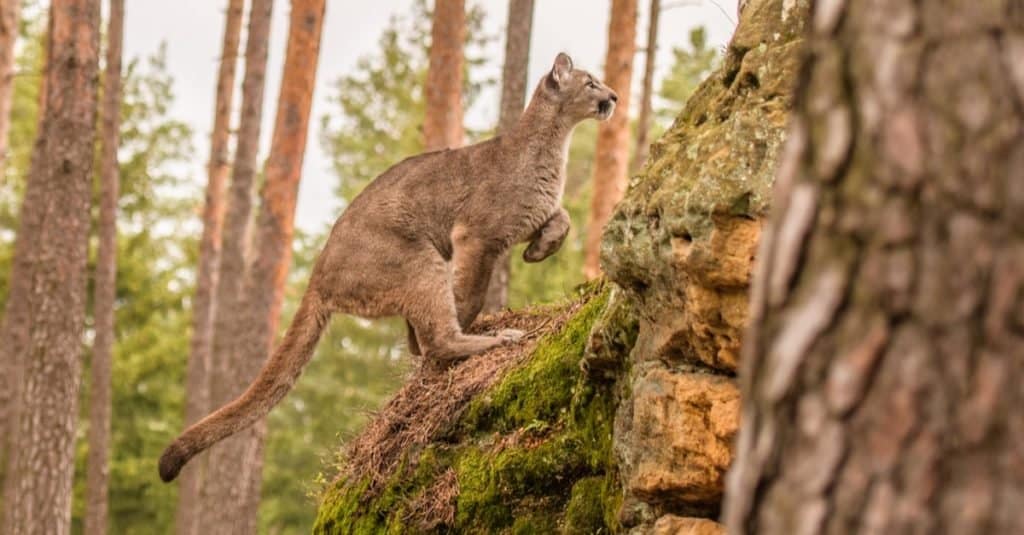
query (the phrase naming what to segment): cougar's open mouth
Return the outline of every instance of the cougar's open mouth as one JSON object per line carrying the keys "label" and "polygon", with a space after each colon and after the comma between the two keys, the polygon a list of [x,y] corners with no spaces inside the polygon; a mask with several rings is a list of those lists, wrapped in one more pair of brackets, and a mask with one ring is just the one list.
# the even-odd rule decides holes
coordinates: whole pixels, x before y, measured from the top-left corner
{"label": "cougar's open mouth", "polygon": [[610,99],[599,101],[598,106],[598,117],[602,120],[608,119],[611,115],[614,109],[614,102]]}

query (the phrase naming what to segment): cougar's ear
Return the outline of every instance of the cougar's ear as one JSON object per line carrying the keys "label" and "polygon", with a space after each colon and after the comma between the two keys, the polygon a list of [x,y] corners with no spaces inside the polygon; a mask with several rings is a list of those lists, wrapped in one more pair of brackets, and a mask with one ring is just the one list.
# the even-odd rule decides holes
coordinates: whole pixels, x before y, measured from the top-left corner
{"label": "cougar's ear", "polygon": [[569,81],[571,72],[573,68],[573,63],[571,58],[565,53],[560,53],[556,56],[550,76],[557,86],[562,87]]}

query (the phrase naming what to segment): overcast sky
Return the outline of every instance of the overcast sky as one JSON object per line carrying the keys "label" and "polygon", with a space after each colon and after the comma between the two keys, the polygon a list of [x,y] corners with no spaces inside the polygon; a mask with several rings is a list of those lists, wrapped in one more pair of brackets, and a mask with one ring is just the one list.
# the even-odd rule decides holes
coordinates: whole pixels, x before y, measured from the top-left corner
{"label": "overcast sky", "polygon": [[[194,127],[196,155],[191,174],[198,184],[205,183],[204,165],[208,156],[208,138],[212,122],[215,81],[224,22],[223,12],[228,0],[138,0],[126,3],[125,58],[143,57],[156,51],[162,42],[168,43],[168,67],[175,80],[176,102],[171,114]],[[357,59],[377,51],[378,37],[393,14],[410,13],[413,0],[328,0],[311,128],[318,129],[319,117],[329,111],[326,101],[334,81],[354,69]],[[529,72],[531,87],[550,67],[550,63],[559,50],[571,54],[577,67],[601,74],[606,43],[609,0],[536,0]],[[725,45],[734,27],[736,0],[663,0],[662,5],[688,4],[663,11],[660,23],[660,47],[657,60],[659,74],[666,71],[671,61],[671,47],[686,45],[689,29],[702,24],[708,28],[710,46]],[[340,209],[332,194],[337,181],[319,144],[319,131],[310,131],[297,210],[297,225],[306,230],[320,230],[338,216]],[[261,163],[269,146],[284,54],[289,2],[276,0],[274,9],[264,113]],[[478,3],[486,10],[485,32],[499,36],[492,45],[487,76],[500,78],[508,0],[469,0],[468,4]],[[483,95],[465,120],[476,128],[491,126],[497,121],[499,96],[496,88]],[[638,47],[645,46],[649,1],[639,0]],[[635,88],[641,79],[643,55],[638,54],[634,70]],[[395,162],[408,155],[395,154]],[[240,84],[243,72],[240,68],[237,78]]]}

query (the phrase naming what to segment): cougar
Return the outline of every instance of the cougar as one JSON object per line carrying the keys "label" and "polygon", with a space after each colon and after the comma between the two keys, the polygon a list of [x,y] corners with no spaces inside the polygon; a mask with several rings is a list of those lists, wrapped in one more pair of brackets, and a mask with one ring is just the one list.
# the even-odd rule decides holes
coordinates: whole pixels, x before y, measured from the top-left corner
{"label": "cougar", "polygon": [[164,451],[158,469],[163,482],[172,481],[191,458],[221,440],[259,421],[287,394],[309,360],[332,313],[340,312],[370,318],[399,315],[406,319],[410,352],[435,361],[455,361],[519,339],[524,333],[508,329],[491,336],[464,333],[479,314],[495,261],[515,243],[529,242],[522,256],[526,262],[539,262],[559,249],[570,228],[569,214],[561,207],[569,138],[576,124],[590,117],[605,121],[613,113],[618,95],[588,72],[575,69],[569,55],[559,53],[550,72],[543,77],[517,124],[497,137],[463,148],[429,152],[403,160],[375,179],[353,200],[334,225],[323,251],[316,261],[307,288],[285,336],[245,393],[190,427]]}

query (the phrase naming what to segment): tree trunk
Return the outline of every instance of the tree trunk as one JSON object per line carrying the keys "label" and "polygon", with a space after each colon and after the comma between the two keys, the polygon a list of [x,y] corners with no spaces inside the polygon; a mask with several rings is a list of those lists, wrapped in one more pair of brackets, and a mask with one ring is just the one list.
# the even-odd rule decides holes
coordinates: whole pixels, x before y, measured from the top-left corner
{"label": "tree trunk", "polygon": [[649,137],[651,125],[653,89],[653,80],[655,72],[655,66],[658,38],[658,28],[661,7],[660,0],[651,0],[650,5],[649,22],[645,55],[645,66],[640,111],[636,126],[636,141],[633,159],[630,168],[630,173],[637,173],[647,160],[649,151]]}
{"label": "tree trunk", "polygon": [[15,363],[14,384],[21,385],[18,401],[3,502],[3,533],[32,534],[65,534],[70,532],[72,482],[81,366],[80,362],[85,303],[90,198],[96,113],[100,9],[99,0],[52,0],[51,5],[45,114],[34,150],[20,220],[2,334],[4,362]]}
{"label": "tree trunk", "polygon": [[[242,295],[252,203],[252,191],[256,168],[263,104],[270,25],[273,0],[252,0],[246,48],[246,69],[242,90],[242,105],[235,157],[224,225],[217,286],[215,292],[214,326],[210,381],[210,407],[219,407],[242,392],[237,386],[237,377],[241,369],[237,348],[241,347],[238,316],[244,313]],[[206,533],[227,533],[236,531],[238,518],[224,514],[224,508],[240,501],[242,486],[231,457],[245,444],[240,435],[228,439],[211,448],[201,491],[203,504],[200,525]]]}
{"label": "tree trunk", "polygon": [[464,143],[463,114],[461,93],[463,81],[464,57],[463,49],[466,33],[464,0],[437,0],[433,16],[428,72],[424,90],[426,106],[423,130],[425,149],[428,151],[459,147]]}
{"label": "tree trunk", "polygon": [[875,2],[818,2],[811,18],[813,29],[797,92],[794,118],[778,175],[772,221],[763,235],[752,297],[752,326],[745,338],[741,377],[743,408],[736,463],[729,478],[725,516],[731,533],[1024,533],[1024,418],[1024,245],[1024,10],[1019,3]]}
{"label": "tree trunk", "polygon": [[[507,31],[498,132],[503,133],[516,124],[525,106],[526,101],[527,77],[534,5],[534,0],[510,0],[507,27]],[[510,270],[509,254],[505,253],[496,263],[487,292],[483,312],[494,312],[502,310],[507,305]]]}
{"label": "tree trunk", "polygon": [[15,46],[19,32],[20,0],[4,0],[0,5],[0,181],[5,175],[6,160],[9,147],[10,114],[13,96],[15,65]]}
{"label": "tree trunk", "polygon": [[[295,209],[308,133],[325,9],[325,0],[293,0],[284,68],[270,153],[265,166],[265,181],[260,193],[261,204],[255,229],[253,257],[248,269],[243,292],[245,306],[239,316],[239,343],[236,350],[240,366],[233,386],[241,393],[257,375],[270,352],[279,323],[286,281],[291,259]],[[255,533],[262,478],[263,452],[266,424],[261,423],[241,433],[246,445],[232,461],[242,483],[247,485],[242,492],[238,519],[243,533]]]}
{"label": "tree trunk", "polygon": [[599,129],[593,177],[593,191],[585,244],[584,275],[591,280],[600,275],[599,254],[602,230],[610,217],[614,206],[622,198],[628,178],[629,138],[629,104],[636,36],[637,0],[612,0],[610,17],[604,82],[618,93],[619,98],[614,115],[601,124]]}
{"label": "tree trunk", "polygon": [[[245,0],[229,0],[227,9],[216,92],[216,100],[209,161],[207,166],[208,180],[203,216],[203,231],[200,244],[196,289],[193,307],[193,333],[187,370],[185,420],[185,426],[195,423],[210,410],[209,399],[211,356],[213,337],[214,297],[217,285],[217,272],[220,256],[225,207],[225,188],[230,166],[229,146],[231,110],[235,91],[236,63]],[[176,526],[178,535],[199,535],[200,492],[206,457],[186,466],[180,477],[178,508],[176,514]]]}
{"label": "tree trunk", "polygon": [[101,136],[102,142],[100,186],[99,241],[95,274],[94,301],[94,326],[95,334],[91,364],[92,385],[91,389],[86,490],[87,501],[84,528],[85,535],[103,535],[107,533],[109,464],[111,413],[111,372],[112,350],[115,337],[114,323],[114,307],[116,295],[116,262],[117,206],[119,195],[119,170],[118,155],[120,122],[122,46],[123,38],[124,0],[110,0],[105,71],[101,117]]}

